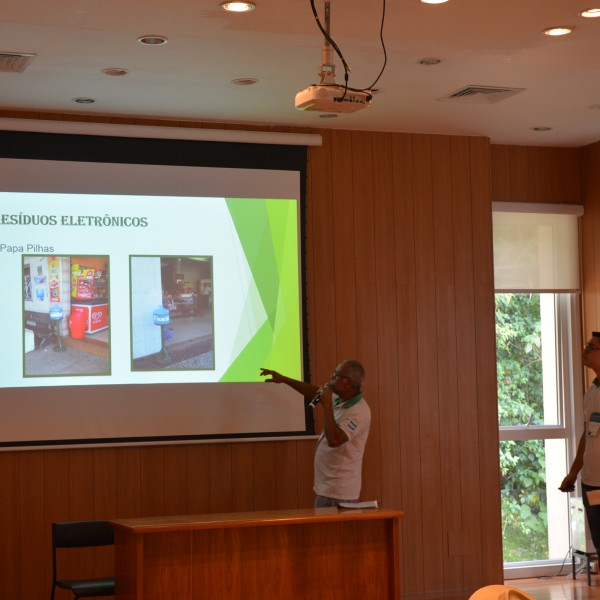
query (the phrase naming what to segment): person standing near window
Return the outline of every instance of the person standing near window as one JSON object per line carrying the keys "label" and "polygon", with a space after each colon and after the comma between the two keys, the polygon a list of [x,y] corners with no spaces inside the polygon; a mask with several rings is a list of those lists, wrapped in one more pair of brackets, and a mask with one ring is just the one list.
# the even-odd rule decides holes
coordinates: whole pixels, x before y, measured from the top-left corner
{"label": "person standing near window", "polygon": [[585,347],[582,354],[583,365],[593,371],[596,377],[584,395],[584,430],[579,442],[576,455],[568,474],[563,480],[559,488],[563,492],[574,492],[577,476],[581,472],[582,495],[589,528],[596,551],[600,553],[600,502],[594,498],[594,491],[599,490],[596,495],[600,496],[600,332],[595,331]]}

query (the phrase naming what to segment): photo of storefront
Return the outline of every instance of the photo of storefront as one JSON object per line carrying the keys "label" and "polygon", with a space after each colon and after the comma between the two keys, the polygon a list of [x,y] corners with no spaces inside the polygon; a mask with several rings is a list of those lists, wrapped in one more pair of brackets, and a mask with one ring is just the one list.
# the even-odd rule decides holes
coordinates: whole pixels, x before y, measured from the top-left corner
{"label": "photo of storefront", "polygon": [[131,294],[131,311],[132,371],[172,369],[214,369],[214,337],[212,257],[202,256],[132,256],[130,260]]}
{"label": "photo of storefront", "polygon": [[110,375],[110,350],[108,256],[70,256],[24,255],[22,260],[23,270],[23,343],[24,376],[29,377],[64,375]]}

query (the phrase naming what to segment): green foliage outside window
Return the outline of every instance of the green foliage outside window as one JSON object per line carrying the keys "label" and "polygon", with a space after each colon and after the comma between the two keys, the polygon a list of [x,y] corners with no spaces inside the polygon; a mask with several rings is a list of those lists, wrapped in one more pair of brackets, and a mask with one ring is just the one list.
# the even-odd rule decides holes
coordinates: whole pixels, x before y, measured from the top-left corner
{"label": "green foliage outside window", "polygon": [[[536,294],[496,294],[496,326],[499,426],[517,426],[543,424],[543,381],[541,347],[540,296]],[[500,445],[501,493],[503,527],[504,559],[507,563],[548,558],[546,485],[545,480],[545,451],[543,439],[523,441],[503,441]]]}

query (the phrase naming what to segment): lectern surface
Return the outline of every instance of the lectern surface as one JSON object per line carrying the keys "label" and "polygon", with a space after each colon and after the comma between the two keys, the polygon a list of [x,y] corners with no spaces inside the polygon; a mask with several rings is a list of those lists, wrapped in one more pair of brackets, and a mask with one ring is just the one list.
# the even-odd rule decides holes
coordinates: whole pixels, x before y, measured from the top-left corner
{"label": "lectern surface", "polygon": [[308,509],[298,509],[209,514],[191,515],[180,515],[123,519],[110,521],[117,528],[128,529],[135,534],[182,530],[239,527],[277,526],[325,522],[333,520],[338,521],[373,520],[400,518],[405,514],[401,511],[388,509],[355,509],[339,510],[335,508],[312,508]]}

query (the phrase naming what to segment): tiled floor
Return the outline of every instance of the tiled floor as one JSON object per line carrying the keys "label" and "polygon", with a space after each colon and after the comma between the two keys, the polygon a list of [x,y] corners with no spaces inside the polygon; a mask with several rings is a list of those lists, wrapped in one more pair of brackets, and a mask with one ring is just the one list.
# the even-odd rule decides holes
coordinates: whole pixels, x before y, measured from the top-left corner
{"label": "tiled floor", "polygon": [[30,376],[65,375],[87,375],[94,374],[105,375],[109,373],[109,363],[106,358],[86,352],[80,349],[67,347],[66,343],[62,344],[63,351],[54,350],[59,347],[55,338],[50,338],[49,342],[25,354],[25,375]]}
{"label": "tiled floor", "polygon": [[[195,316],[184,316],[172,319],[169,328],[169,339],[164,346],[171,352],[174,358],[173,362],[167,366],[157,367],[153,359],[149,359],[152,368],[187,369],[207,369],[214,368],[212,330],[213,332],[212,313]],[[109,359],[87,351],[83,347],[76,348],[71,347],[59,353],[53,349],[57,346],[56,338],[51,338],[48,342],[25,355],[25,374],[29,376],[98,374],[105,375],[110,373]],[[111,341],[109,328],[92,334],[86,334],[85,338],[97,342],[103,342],[108,346]],[[64,347],[68,345],[66,340]]]}
{"label": "tiled floor", "polygon": [[183,316],[171,319],[168,329],[168,338],[165,336],[165,348],[168,355],[168,362],[162,362],[159,366],[156,356],[149,356],[136,359],[134,363],[134,370],[183,369],[214,369],[213,344],[213,329],[212,314],[208,314],[191,316]]}

